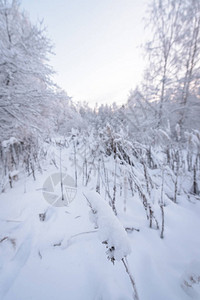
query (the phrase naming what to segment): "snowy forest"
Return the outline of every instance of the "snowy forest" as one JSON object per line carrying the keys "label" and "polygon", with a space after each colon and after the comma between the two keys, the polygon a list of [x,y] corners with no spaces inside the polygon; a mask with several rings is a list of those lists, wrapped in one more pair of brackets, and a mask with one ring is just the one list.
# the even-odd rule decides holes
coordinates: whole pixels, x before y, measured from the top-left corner
{"label": "snowy forest", "polygon": [[49,58],[53,53],[52,43],[48,38],[43,21],[34,25],[17,0],[0,0],[0,299],[5,300],[67,300],[179,300],[200,299],[200,0],[150,0],[145,17],[146,25],[153,35],[142,47],[147,63],[141,83],[130,92],[126,103],[120,106],[116,103],[92,107],[86,102],[75,103],[71,97],[54,82],[53,75],[55,71],[49,64]]}

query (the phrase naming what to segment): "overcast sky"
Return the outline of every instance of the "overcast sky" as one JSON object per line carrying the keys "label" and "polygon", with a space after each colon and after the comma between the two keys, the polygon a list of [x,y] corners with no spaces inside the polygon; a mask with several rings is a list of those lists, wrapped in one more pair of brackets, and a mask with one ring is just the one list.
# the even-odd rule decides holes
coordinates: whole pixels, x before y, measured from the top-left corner
{"label": "overcast sky", "polygon": [[126,101],[130,89],[134,89],[136,85],[140,80],[144,66],[142,52],[139,46],[143,42],[144,32],[144,26],[142,19],[145,15],[146,5],[144,4],[151,0],[56,0],[52,1],[46,0],[22,0],[21,5],[29,14],[33,23],[38,19],[43,19],[48,30],[48,34],[54,45],[55,56],[51,58],[51,64],[57,72],[55,80],[75,101],[86,101],[92,105],[99,103],[113,102],[122,103]]}

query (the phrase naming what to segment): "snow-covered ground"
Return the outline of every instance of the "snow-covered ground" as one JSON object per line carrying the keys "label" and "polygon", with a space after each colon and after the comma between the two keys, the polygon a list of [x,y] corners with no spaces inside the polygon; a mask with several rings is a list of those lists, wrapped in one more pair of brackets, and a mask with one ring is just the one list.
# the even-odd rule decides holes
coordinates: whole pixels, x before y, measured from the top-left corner
{"label": "snow-covered ground", "polygon": [[[128,190],[126,202],[126,211],[120,208],[121,204],[116,197],[118,214],[117,218],[110,208],[100,209],[101,205],[99,201],[104,201],[104,193],[100,197],[94,192],[90,192],[92,184],[86,188],[79,182],[76,195],[73,201],[67,207],[55,207],[48,204],[44,198],[42,188],[47,177],[59,171],[54,165],[46,164],[45,171],[38,173],[36,182],[30,177],[25,181],[21,174],[13,189],[7,188],[5,192],[0,195],[0,300],[41,300],[45,299],[52,300],[126,300],[133,299],[133,289],[128,275],[121,260],[115,260],[114,264],[107,258],[108,254],[106,246],[101,240],[102,234],[98,231],[104,227],[103,238],[105,234],[113,235],[114,244],[118,241],[117,235],[119,229],[119,248],[125,246],[126,262],[134,279],[140,300],[175,300],[200,299],[200,201],[179,196],[177,205],[170,200],[164,208],[165,214],[165,224],[164,239],[160,239],[160,231],[149,227],[141,201],[137,195],[131,196]],[[91,220],[91,207],[85,197],[89,197],[93,209],[100,210],[98,217],[97,228]],[[64,170],[74,178],[74,170],[67,161]],[[156,217],[161,218],[161,212],[159,206],[155,207]],[[127,231],[123,231],[123,227],[130,227],[138,230]],[[112,214],[112,222],[108,223],[106,217]],[[45,221],[42,221],[40,214],[45,214]],[[109,232],[106,226],[111,226],[113,232]]]}

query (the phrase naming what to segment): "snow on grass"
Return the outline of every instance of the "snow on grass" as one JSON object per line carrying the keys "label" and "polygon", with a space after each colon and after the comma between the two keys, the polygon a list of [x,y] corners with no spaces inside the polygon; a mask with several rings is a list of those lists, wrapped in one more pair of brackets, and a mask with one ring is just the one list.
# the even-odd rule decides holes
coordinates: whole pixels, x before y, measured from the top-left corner
{"label": "snow on grass", "polygon": [[[5,193],[0,194],[0,300],[23,300],[34,299],[63,300],[67,299],[74,300],[129,300],[133,298],[131,285],[122,263],[110,264],[105,254],[105,245],[100,243],[106,241],[109,248],[116,247],[110,256],[118,260],[128,255],[128,266],[135,279],[140,300],[181,300],[200,299],[199,281],[200,271],[200,241],[199,237],[200,219],[200,202],[183,194],[177,195],[177,205],[168,199],[164,208],[165,214],[165,237],[161,240],[159,230],[150,229],[141,201],[136,192],[133,196],[129,189],[127,192],[126,213],[123,209],[123,203],[117,193],[116,202],[118,217],[114,215],[107,201],[103,199],[99,194],[83,189],[80,182],[75,199],[66,207],[51,207],[44,199],[41,189],[46,178],[57,171],[56,166],[46,164],[46,170],[41,174],[37,174],[35,183],[30,176],[26,181],[26,193],[24,193],[24,178],[19,176],[19,181],[14,183],[14,189],[7,188]],[[67,153],[63,153],[63,170],[72,177],[75,171],[67,159]],[[154,196],[156,217],[161,221],[160,210],[157,204],[160,197],[160,189]],[[132,230],[128,235],[121,224],[127,227],[139,228],[139,231]],[[89,212],[99,229],[94,229],[88,216]],[[39,214],[47,212],[45,221],[40,221]],[[91,176],[90,187],[95,186],[97,180]],[[86,195],[95,214],[93,214],[82,192]],[[55,159],[59,160],[59,156],[55,152]],[[104,191],[101,187],[101,194],[105,195]],[[186,182],[189,187],[190,182]]]}

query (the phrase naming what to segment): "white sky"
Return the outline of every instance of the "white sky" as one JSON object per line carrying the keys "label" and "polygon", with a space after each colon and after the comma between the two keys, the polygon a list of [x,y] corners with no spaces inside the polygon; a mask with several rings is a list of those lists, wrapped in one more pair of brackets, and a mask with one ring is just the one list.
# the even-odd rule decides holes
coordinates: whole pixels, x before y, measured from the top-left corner
{"label": "white sky", "polygon": [[146,8],[145,3],[151,0],[50,0],[21,0],[21,7],[28,11],[32,21],[34,22],[38,19],[44,19],[44,22],[47,27],[49,36],[55,46],[54,51],[56,55],[52,57],[50,63],[56,71],[55,81],[76,101],[86,101],[92,105],[99,103],[122,103],[126,101],[130,89],[134,89],[140,81],[144,66],[142,54],[142,50],[138,47],[143,42],[144,32],[144,26],[142,19],[145,15]]}

